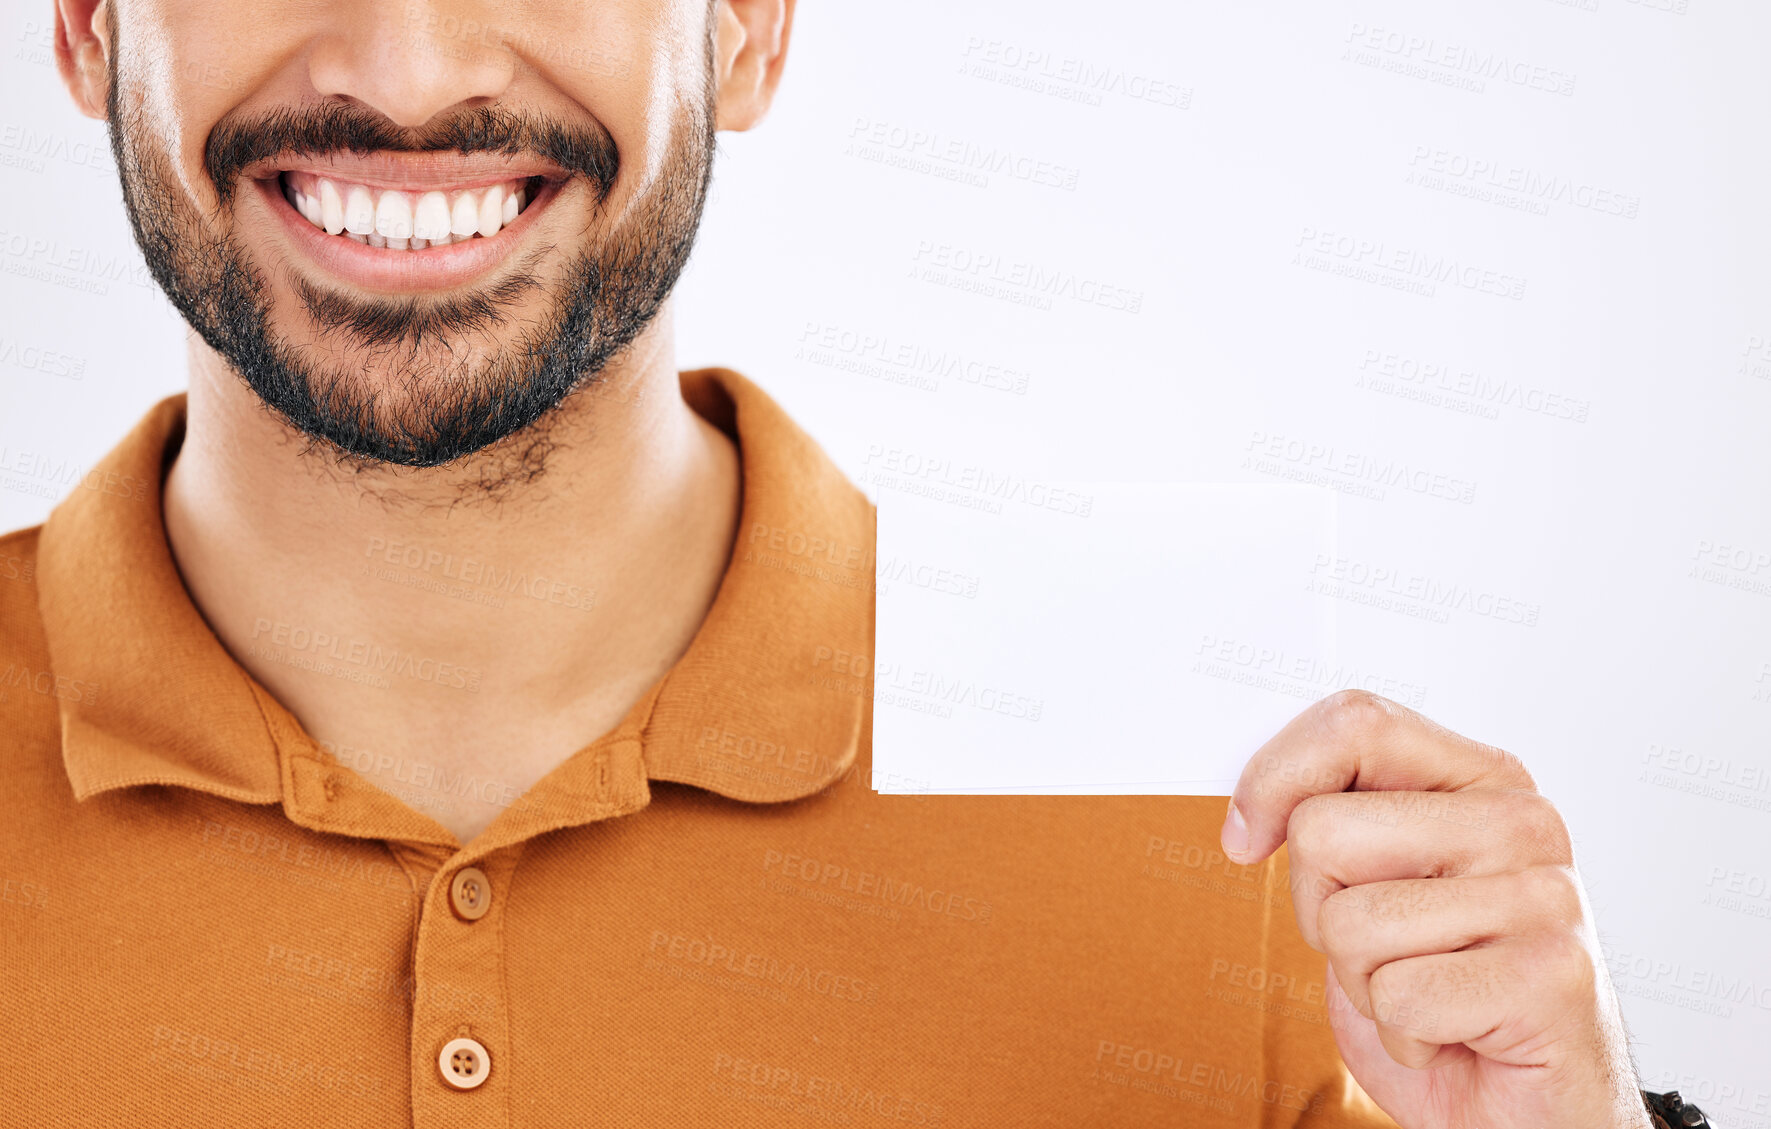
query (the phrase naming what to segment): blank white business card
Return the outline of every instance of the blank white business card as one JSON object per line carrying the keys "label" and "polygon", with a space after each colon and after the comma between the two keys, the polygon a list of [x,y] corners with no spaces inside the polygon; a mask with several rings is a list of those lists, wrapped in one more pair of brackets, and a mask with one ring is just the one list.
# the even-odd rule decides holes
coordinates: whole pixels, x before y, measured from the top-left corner
{"label": "blank white business card", "polygon": [[1340,687],[1347,674],[1336,664],[1335,604],[1313,594],[1313,572],[1335,556],[1335,494],[1315,486],[1275,484],[997,484],[941,481],[922,491],[892,490],[880,498],[873,786],[881,792],[1000,792],[1226,794],[1250,754],[1309,703]]}

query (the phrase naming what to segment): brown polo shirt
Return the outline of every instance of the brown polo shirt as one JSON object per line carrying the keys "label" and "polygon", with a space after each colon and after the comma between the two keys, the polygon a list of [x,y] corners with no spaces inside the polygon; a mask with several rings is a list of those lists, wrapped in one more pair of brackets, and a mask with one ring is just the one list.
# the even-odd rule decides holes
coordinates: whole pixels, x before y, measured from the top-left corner
{"label": "brown polo shirt", "polygon": [[[1283,866],[1234,867],[1217,850],[1222,798],[881,796],[870,789],[875,516],[867,500],[763,392],[737,374],[713,370],[683,375],[685,398],[739,443],[744,480],[740,539],[712,609],[686,654],[615,729],[571,756],[464,847],[422,812],[426,796],[487,786],[412,760],[325,751],[220,645],[183,589],[163,531],[159,486],[183,436],[183,398],[163,401],[40,527],[0,537],[0,1006],[7,1021],[0,1110],[4,1125],[609,1126],[1308,1126],[1389,1124],[1350,1082],[1326,1026],[1323,961],[1297,938]],[[356,649],[310,657],[347,678],[406,660]]]}

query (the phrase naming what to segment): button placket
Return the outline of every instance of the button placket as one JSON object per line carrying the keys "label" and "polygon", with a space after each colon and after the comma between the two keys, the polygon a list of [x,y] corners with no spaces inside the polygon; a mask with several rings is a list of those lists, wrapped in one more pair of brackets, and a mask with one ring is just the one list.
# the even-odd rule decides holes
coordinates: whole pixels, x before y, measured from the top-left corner
{"label": "button placket", "polygon": [[517,844],[477,858],[461,855],[444,862],[429,882],[413,960],[412,1069],[414,1127],[458,1126],[463,1113],[469,1113],[476,1128],[508,1125],[509,1093],[509,1022],[504,990],[503,916],[511,880],[523,847]]}

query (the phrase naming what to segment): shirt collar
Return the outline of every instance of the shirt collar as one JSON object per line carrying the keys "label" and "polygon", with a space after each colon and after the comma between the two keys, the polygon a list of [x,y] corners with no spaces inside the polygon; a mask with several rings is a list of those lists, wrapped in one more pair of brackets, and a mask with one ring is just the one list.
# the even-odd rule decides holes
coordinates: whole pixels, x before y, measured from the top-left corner
{"label": "shirt collar", "polygon": [[[681,392],[692,407],[738,442],[743,480],[739,535],[713,605],[685,654],[598,746],[636,744],[645,779],[684,783],[748,802],[788,801],[818,792],[853,766],[861,742],[873,635],[874,521],[872,506],[811,439],[756,385],[727,369],[682,373]],[[55,674],[77,690],[59,698],[64,762],[77,798],[139,784],[178,785],[246,802],[293,804],[316,747],[284,709],[232,658],[208,627],[183,586],[165,535],[161,503],[164,474],[184,438],[185,398],[182,393],[160,402],[51,514],[40,535],[37,579],[40,608]],[[556,809],[553,824],[578,821]],[[551,777],[552,795],[572,794]]]}

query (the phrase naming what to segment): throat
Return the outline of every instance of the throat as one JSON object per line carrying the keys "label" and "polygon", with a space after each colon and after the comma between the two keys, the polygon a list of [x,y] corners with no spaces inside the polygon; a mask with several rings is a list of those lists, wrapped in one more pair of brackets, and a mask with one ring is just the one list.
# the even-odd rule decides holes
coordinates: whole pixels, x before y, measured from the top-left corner
{"label": "throat", "polygon": [[[366,505],[343,480],[309,474],[274,420],[219,368],[212,382],[194,368],[186,435],[166,480],[166,533],[192,601],[230,655],[340,762],[464,840],[479,833],[550,771],[615,727],[692,645],[720,591],[740,521],[741,473],[735,443],[683,402],[669,351],[660,351],[656,371],[624,374],[645,389],[625,402],[585,398],[563,415],[548,496],[508,508],[402,507],[394,496]],[[414,486],[450,470],[440,467],[405,476]]]}

